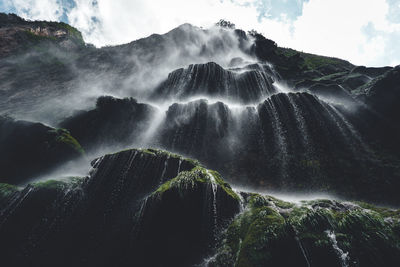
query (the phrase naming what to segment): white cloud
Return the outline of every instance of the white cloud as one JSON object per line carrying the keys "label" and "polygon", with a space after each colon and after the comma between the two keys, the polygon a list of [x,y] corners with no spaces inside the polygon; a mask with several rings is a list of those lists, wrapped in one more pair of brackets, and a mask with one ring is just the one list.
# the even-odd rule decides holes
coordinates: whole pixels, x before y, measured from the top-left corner
{"label": "white cloud", "polygon": [[4,0],[3,5],[6,7],[13,8],[17,11],[18,15],[28,19],[37,20],[58,20],[61,16],[63,12],[63,8],[59,0]]}
{"label": "white cloud", "polygon": [[[99,46],[121,44],[155,33],[164,33],[181,24],[188,22],[198,26],[209,26],[222,18],[233,21],[239,28],[247,30],[256,29],[267,37],[276,41],[279,45],[313,53],[344,58],[356,64],[373,65],[400,64],[400,46],[394,46],[392,36],[400,36],[400,23],[396,25],[396,20],[391,19],[396,11],[392,6],[398,4],[398,0],[310,0],[298,5],[303,8],[302,12],[296,11],[296,16],[290,18],[283,16],[278,19],[271,17],[260,17],[260,4],[255,4],[254,0],[154,0],[150,1],[140,0],[75,0],[76,5],[67,12],[69,22],[83,32],[85,40]],[[55,20],[60,18],[62,14],[62,0],[53,1],[49,0],[5,0],[14,6],[20,15],[34,19],[48,19]],[[263,6],[278,5],[279,1],[258,0]],[[368,25],[372,25],[374,30],[374,37],[366,31]],[[278,9],[291,6],[285,2]]]}
{"label": "white cloud", "polygon": [[348,59],[357,64],[365,64],[372,63],[375,57],[380,56],[381,52],[384,48],[378,39],[372,39],[368,41],[362,30],[368,23],[372,23],[380,28],[385,28],[386,21],[385,17],[387,13],[387,3],[383,0],[370,0],[367,5],[364,0],[354,0],[350,1],[346,0],[312,0],[304,5],[303,15],[294,22],[294,33],[293,37],[290,41],[290,45],[296,45],[296,48],[314,53],[340,57]]}

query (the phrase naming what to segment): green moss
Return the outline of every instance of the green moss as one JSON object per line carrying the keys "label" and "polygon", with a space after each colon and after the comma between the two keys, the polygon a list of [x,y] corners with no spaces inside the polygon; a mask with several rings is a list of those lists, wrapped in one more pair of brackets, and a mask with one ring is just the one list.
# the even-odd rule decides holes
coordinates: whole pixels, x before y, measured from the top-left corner
{"label": "green moss", "polygon": [[348,62],[337,58],[321,56],[312,54],[305,53],[301,53],[301,56],[304,60],[305,65],[307,68],[311,70],[319,68],[327,65],[331,65],[341,67],[349,67],[352,65]]}
{"label": "green moss", "polygon": [[230,196],[235,199],[239,201],[241,201],[240,197],[233,191],[229,183],[228,183],[224,181],[219,173],[215,171],[211,170],[209,170],[209,173],[214,177],[217,184]]}
{"label": "green moss", "polygon": [[202,167],[196,167],[190,171],[188,171],[180,172],[178,176],[166,182],[159,187],[153,194],[161,194],[171,189],[172,188],[178,188],[179,192],[183,192],[187,189],[190,188],[194,188],[197,184],[198,183],[203,183],[210,182],[209,178]]}
{"label": "green moss", "polygon": [[294,207],[295,205],[292,203],[283,201],[273,197],[272,196],[268,196],[268,200],[272,201],[277,207],[284,209],[289,209]]}
{"label": "green moss", "polygon": [[368,209],[372,211],[376,212],[382,216],[382,217],[386,218],[388,217],[400,219],[400,210],[396,209],[389,208],[385,207],[381,207],[377,206],[364,202],[359,201],[354,203],[358,204],[361,207],[365,209]]}
{"label": "green moss", "polygon": [[279,240],[281,236],[286,235],[285,230],[284,218],[278,213],[270,207],[261,207],[259,208],[253,208],[250,210],[246,211],[234,220],[227,230],[226,250],[231,251],[232,255],[237,255],[237,260],[236,265],[241,266],[259,266],[258,264],[267,262],[272,255],[268,247]]}
{"label": "green moss", "polygon": [[80,177],[65,177],[65,178],[58,180],[53,180],[41,181],[30,184],[35,188],[40,189],[60,190],[64,190],[68,187],[73,188],[81,186],[85,180],[84,178]]}
{"label": "green moss", "polygon": [[179,172],[178,176],[166,182],[159,187],[152,195],[160,195],[172,188],[178,188],[178,191],[183,194],[186,190],[190,188],[194,188],[200,183],[212,183],[210,175],[214,177],[216,184],[230,196],[236,200],[240,201],[240,197],[233,191],[229,184],[224,181],[221,177],[219,173],[214,171],[208,170],[200,166],[196,166],[196,167],[189,171]]}
{"label": "green moss", "polygon": [[14,193],[19,191],[18,187],[16,186],[4,183],[0,183],[0,198],[5,198],[9,196]]}
{"label": "green moss", "polygon": [[280,48],[279,51],[281,54],[287,57],[291,57],[299,54],[299,52],[293,49],[287,48]]}
{"label": "green moss", "polygon": [[58,26],[67,30],[69,34],[77,39],[83,43],[84,43],[84,41],[81,32],[75,28],[65,23],[59,21]]}
{"label": "green moss", "polygon": [[318,209],[316,210],[309,210],[304,214],[297,220],[290,221],[294,225],[296,225],[296,229],[300,230],[303,232],[322,232],[328,229],[336,229],[336,223],[333,215],[330,210],[326,209]]}
{"label": "green moss", "polygon": [[[296,253],[300,242],[311,258],[321,255],[320,261],[329,258],[333,259],[337,257],[333,250],[333,242],[327,231],[333,232],[339,248],[349,254],[349,258],[356,262],[370,262],[375,266],[383,266],[389,257],[400,259],[400,222],[396,220],[392,222],[385,222],[384,217],[397,217],[398,211],[390,209],[377,207],[366,203],[358,202],[360,209],[356,206],[346,209],[336,201],[328,200],[321,200],[305,201],[298,205],[294,205],[271,197],[258,194],[250,194],[248,204],[244,212],[234,219],[227,229],[215,261],[217,266],[241,266],[265,266],[270,265],[274,266],[282,260],[278,255]],[[271,201],[277,206],[288,208],[284,217],[271,206]],[[286,253],[287,248],[294,251]]]}
{"label": "green moss", "polygon": [[250,208],[257,208],[265,206],[269,206],[269,202],[266,197],[263,196],[259,194],[253,193],[250,196],[248,205],[249,205]]}
{"label": "green moss", "polygon": [[320,77],[320,78],[313,79],[313,81],[328,81],[335,80],[344,76],[349,72],[339,72],[337,73],[336,73]]}
{"label": "green moss", "polygon": [[63,143],[74,149],[76,151],[81,154],[85,154],[85,152],[84,150],[79,143],[74,137],[72,137],[68,130],[60,128],[53,131],[53,132],[57,133],[56,134],[55,140],[58,142]]}
{"label": "green moss", "polygon": [[287,48],[283,48],[279,47],[277,52],[282,55],[288,58],[295,57],[299,57],[303,59],[303,62],[299,61],[300,65],[301,63],[300,69],[303,69],[314,70],[324,66],[329,65],[336,66],[340,68],[350,69],[354,66],[353,65],[346,61],[336,58],[323,56],[312,54],[297,51],[293,49]]}
{"label": "green moss", "polygon": [[151,148],[146,148],[148,149],[142,149],[141,151],[145,153],[148,153],[154,155],[159,155],[164,156],[169,158],[184,159],[188,161],[190,161],[189,160],[197,163],[193,165],[199,165],[199,163],[197,161],[185,158],[184,158],[181,156],[180,155],[163,150]]}
{"label": "green moss", "polygon": [[[148,149],[136,149],[137,151],[148,154],[154,156],[159,156],[178,159],[186,161],[190,163],[194,166],[201,166],[201,164],[196,160],[190,158],[186,158],[174,153],[173,153],[163,150],[151,148],[146,148]],[[132,150],[132,149],[121,150],[120,152]]]}
{"label": "green moss", "polygon": [[47,180],[49,181],[39,182],[33,183],[32,186],[39,189],[52,189],[56,190],[61,189],[61,190],[65,188],[67,185],[68,184],[63,181],[51,180]]}

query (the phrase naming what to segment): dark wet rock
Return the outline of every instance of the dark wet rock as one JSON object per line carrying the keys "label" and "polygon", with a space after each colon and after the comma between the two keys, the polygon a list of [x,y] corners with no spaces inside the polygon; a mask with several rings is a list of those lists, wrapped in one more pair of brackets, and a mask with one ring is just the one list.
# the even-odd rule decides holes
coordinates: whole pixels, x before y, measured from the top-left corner
{"label": "dark wet rock", "polygon": [[[155,150],[137,150],[133,149],[103,156],[92,162],[93,168],[88,177],[73,177],[30,184],[23,189],[14,188],[0,183],[0,233],[1,237],[0,248],[4,256],[1,261],[8,266],[29,266],[33,265],[48,266],[108,266],[112,264],[120,266],[130,266],[135,263],[144,266],[159,266],[164,265],[185,266],[196,263],[206,254],[211,252],[217,233],[239,210],[239,198],[217,173],[205,169],[196,162],[171,153]],[[176,258],[183,251],[188,252]],[[211,178],[208,173],[213,174],[215,178]]]}
{"label": "dark wet rock", "polygon": [[65,161],[81,156],[84,152],[78,141],[65,129],[56,129],[37,123],[15,120],[8,117],[0,117],[0,182],[5,182],[13,184],[17,184],[23,182],[49,171]]}
{"label": "dark wet rock", "polygon": [[327,85],[319,84],[315,84],[307,89],[309,90],[308,91],[318,96],[334,101],[348,104],[350,101],[350,103],[354,102],[354,100],[350,94],[343,87],[336,84]]}
{"label": "dark wet rock", "polygon": [[0,57],[5,57],[11,55],[16,52],[21,52],[29,47],[42,45],[48,43],[52,43],[66,49],[77,49],[85,45],[81,33],[76,29],[64,23],[41,21],[29,21],[19,17],[14,14],[10,14],[0,13]]}
{"label": "dark wet rock", "polygon": [[351,90],[357,89],[359,87],[369,82],[372,79],[368,76],[363,74],[358,74],[350,73],[343,81],[343,85]]}
{"label": "dark wet rock", "polygon": [[[400,248],[398,244],[400,236],[397,231],[397,223],[384,222],[388,214],[371,206],[372,210],[355,206],[346,209],[347,204],[326,200],[304,201],[287,212],[285,217],[281,216],[275,207],[270,205],[265,196],[252,194],[248,196],[249,202],[247,209],[233,220],[226,232],[215,257],[210,261],[210,266],[357,266],[397,266],[400,260]],[[339,205],[340,209],[334,208]]]}
{"label": "dark wet rock", "polygon": [[[212,168],[217,169],[232,182],[263,188],[303,190],[327,190],[348,197],[373,199],[377,201],[399,202],[396,191],[398,180],[398,159],[393,152],[382,150],[382,143],[368,139],[364,141],[362,136],[352,124],[353,120],[361,119],[349,116],[349,111],[339,106],[332,105],[308,93],[281,93],[272,96],[256,107],[250,106],[235,110],[220,102],[210,104],[204,100],[193,101],[186,104],[174,104],[168,109],[165,121],[160,127],[155,139],[159,145],[184,154],[192,155]],[[378,197],[381,189],[385,196]],[[344,92],[344,97],[350,97]],[[395,140],[393,136],[390,140]]]}
{"label": "dark wet rock", "polygon": [[138,139],[141,134],[149,127],[151,117],[154,115],[155,109],[147,104],[138,103],[136,99],[130,98],[120,99],[109,96],[104,96],[97,99],[96,107],[89,111],[82,111],[66,119],[60,123],[60,126],[69,130],[73,136],[77,138],[85,148],[92,149],[101,146],[102,144],[109,145],[116,145],[122,147],[131,145],[133,141]]}
{"label": "dark wet rock", "polygon": [[366,102],[382,115],[388,118],[398,122],[399,118],[398,116],[400,110],[399,107],[398,102],[400,98],[400,65],[388,71],[383,75],[373,80],[360,90],[365,94],[366,98]]}
{"label": "dark wet rock", "polygon": [[168,79],[153,93],[153,98],[160,99],[167,98],[171,99],[186,100],[198,96],[222,98],[231,101],[243,103],[251,103],[257,102],[264,97],[269,96],[277,91],[272,85],[274,78],[273,69],[266,65],[257,66],[259,68],[254,68],[255,66],[250,66],[249,69],[243,68],[237,72],[233,70],[227,70],[213,62],[205,64],[199,64],[191,65],[185,69],[179,69],[169,74]]}
{"label": "dark wet rock", "polygon": [[358,67],[354,67],[351,71],[352,74],[360,74],[368,76],[374,78],[378,76],[382,75],[388,71],[392,69],[392,67],[382,67],[376,68],[378,67],[374,67],[356,66]]}
{"label": "dark wet rock", "polygon": [[[221,229],[225,227],[239,210],[239,197],[231,190],[229,185],[223,182],[217,173],[206,172],[204,169],[198,168],[189,172],[183,172],[178,176],[162,185],[144,203],[142,216],[137,232],[137,245],[134,249],[138,251],[136,261],[139,265],[158,266],[166,264],[177,266],[190,266],[201,261],[206,255],[211,253]],[[160,255],[156,258],[152,256],[155,252]]]}
{"label": "dark wet rock", "polygon": [[3,253],[2,262],[7,266],[108,266],[112,264],[116,266],[190,266],[201,263],[212,254],[217,253],[206,261],[210,266],[261,266],[267,264],[283,266],[313,266],[317,265],[338,266],[345,264],[352,266],[398,266],[400,255],[398,223],[400,214],[398,210],[380,207],[361,202],[352,203],[329,200],[302,201],[299,205],[272,197],[251,193],[237,193],[217,172],[205,169],[197,162],[163,151],[150,149],[144,150],[132,149],[101,157],[92,161],[93,168],[88,177],[74,177],[33,183],[22,189],[0,183],[0,248]]}

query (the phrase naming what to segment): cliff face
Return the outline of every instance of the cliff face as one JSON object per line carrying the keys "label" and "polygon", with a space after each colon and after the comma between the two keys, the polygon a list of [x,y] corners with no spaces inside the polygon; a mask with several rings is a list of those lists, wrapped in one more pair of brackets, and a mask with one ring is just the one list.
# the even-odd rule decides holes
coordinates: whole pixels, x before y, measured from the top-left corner
{"label": "cliff face", "polygon": [[31,264],[43,266],[50,266],[56,264],[60,266],[108,266],[112,264],[120,266],[157,266],[162,265],[187,266],[202,260],[203,256],[212,251],[218,231],[239,211],[240,198],[215,172],[206,170],[196,162],[167,152],[152,150],[127,150],[116,154],[106,155],[93,161],[93,169],[88,177],[77,177],[56,181],[48,181],[31,184],[21,190],[1,183],[0,246],[4,256],[2,262],[8,266],[27,266]]}
{"label": "cliff face", "polygon": [[[197,264],[214,266],[398,266],[400,261],[399,210],[359,202],[368,201],[381,204],[398,205],[400,180],[399,67],[371,68],[353,65],[343,60],[304,53],[280,47],[260,34],[221,27],[203,29],[185,24],[163,35],[154,35],[119,46],[98,48],[85,44],[77,30],[63,23],[26,21],[14,15],[0,14],[0,169],[0,194],[0,247],[2,263],[6,266],[189,266]],[[287,202],[259,192],[329,193],[349,201],[327,200],[310,200]],[[80,171],[82,163],[92,159],[92,170],[77,177],[58,177]],[[55,180],[31,182],[36,178],[53,174]],[[152,147],[157,149],[131,149],[115,152],[130,147]],[[192,160],[159,149],[164,149],[196,159]],[[250,189],[243,192],[234,189],[235,185]]]}
{"label": "cliff face", "polygon": [[66,161],[82,156],[85,152],[78,142],[66,129],[55,129],[44,125],[40,123],[34,123],[26,121],[20,121],[7,117],[0,117],[0,150],[2,151],[0,155],[0,167],[1,171],[0,178],[0,182],[5,182],[15,184],[26,182],[28,180],[41,175],[53,169]]}
{"label": "cliff face", "polygon": [[363,203],[340,202],[329,200],[308,201],[298,204],[282,201],[270,196],[236,191],[214,171],[205,169],[199,163],[168,152],[153,150],[137,150],[133,149],[103,156],[92,161],[93,168],[87,177],[75,177],[32,183],[23,189],[0,183],[0,248],[2,252],[2,263],[8,266],[107,266],[111,264],[119,266],[191,266],[195,264],[207,264],[211,266],[257,266],[269,264],[284,266],[319,266],[323,264],[330,266],[396,266],[400,258],[399,238],[399,211],[377,207]]}
{"label": "cliff face", "polygon": [[[79,33],[62,24],[42,22],[28,22],[11,15],[2,15],[2,27],[31,27],[36,34],[47,36],[45,41],[29,44],[29,50],[19,50],[1,61],[0,102],[1,112],[13,114],[19,117],[44,121],[56,127],[66,128],[90,153],[100,150],[113,151],[129,146],[141,147],[148,146],[166,149],[194,157],[225,175],[230,182],[277,190],[313,190],[333,192],[344,197],[366,199],[383,202],[400,203],[396,190],[399,179],[399,156],[397,152],[400,148],[398,120],[398,67],[369,68],[353,65],[343,60],[302,53],[291,49],[280,48],[272,41],[259,34],[221,28],[205,30],[185,24],[163,35],[153,35],[125,45],[98,49],[88,46],[70,50],[60,45],[61,40],[80,37]],[[52,49],[41,50],[43,44]],[[115,97],[103,97],[109,93]]]}
{"label": "cliff face", "polygon": [[33,45],[36,45],[40,43],[53,42],[66,49],[76,49],[79,47],[84,46],[84,42],[81,33],[74,28],[64,23],[49,22],[41,21],[27,21],[15,15],[0,13],[0,58],[6,57],[11,55],[19,50],[27,49]]}

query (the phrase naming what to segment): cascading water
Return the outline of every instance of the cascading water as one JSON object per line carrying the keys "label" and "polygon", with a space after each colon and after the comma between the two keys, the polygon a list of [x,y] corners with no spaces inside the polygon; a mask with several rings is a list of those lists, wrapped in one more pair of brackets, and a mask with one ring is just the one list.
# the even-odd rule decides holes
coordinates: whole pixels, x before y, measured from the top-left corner
{"label": "cascading water", "polygon": [[236,189],[232,188],[233,192],[235,192],[238,197],[239,197],[240,201],[239,200],[240,208],[240,213],[244,211],[245,209],[245,201],[240,191]]}
{"label": "cascading water", "polygon": [[304,116],[301,111],[300,108],[296,102],[297,98],[298,100],[298,95],[296,94],[291,94],[288,98],[289,101],[293,109],[295,114],[295,118],[298,125],[298,127],[300,131],[303,144],[303,145],[305,149],[310,149],[309,154],[313,154],[312,149],[313,148],[311,143],[310,138],[307,127],[306,125]]}
{"label": "cascading water", "polygon": [[165,120],[166,112],[165,108],[162,106],[157,106],[157,107],[156,111],[151,120],[150,126],[148,128],[145,132],[144,131],[136,141],[135,137],[131,142],[134,143],[138,143],[142,146],[149,146],[154,145],[154,139],[156,138],[157,134],[158,131],[164,120]]}
{"label": "cascading water", "polygon": [[[79,265],[191,266],[207,255],[206,265],[219,266],[291,266],[353,265],[391,266],[391,261],[400,262],[397,229],[398,212],[361,202],[350,205],[323,195],[316,200],[321,191],[340,197],[393,199],[397,200],[398,157],[390,150],[398,131],[392,130],[377,113],[396,120],[397,108],[383,106],[399,95],[391,87],[399,81],[399,68],[381,69],[354,66],[340,59],[321,57],[280,47],[257,33],[228,28],[221,22],[221,27],[205,30],[185,24],[163,35],[157,34],[123,45],[98,49],[86,47],[64,49],[64,42],[54,42],[53,38],[35,38],[34,61],[48,55],[40,52],[41,43],[57,49],[63,61],[61,65],[49,60],[31,68],[19,63],[25,49],[20,50],[0,64],[0,73],[4,74],[5,112],[34,107],[36,115],[23,118],[48,124],[38,138],[18,147],[23,135],[13,139],[11,151],[26,157],[25,161],[11,160],[17,167],[27,165],[33,157],[25,149],[36,141],[48,149],[53,146],[65,149],[65,161],[72,157],[74,162],[55,171],[47,169],[48,161],[44,159],[43,175],[24,187],[0,183],[0,251],[4,252],[3,263],[8,266],[53,266],[54,262]],[[77,161],[86,162],[95,157],[92,170],[80,170],[64,180],[56,178]],[[35,23],[0,14],[0,20],[8,26]],[[9,125],[22,126],[27,122],[13,123],[7,118],[1,132],[11,132]],[[57,23],[40,22],[41,27],[59,28]],[[240,192],[230,185],[252,188],[249,192]],[[370,128],[377,120],[383,130]],[[261,194],[267,189],[277,194]],[[9,179],[8,174],[0,173],[1,178]],[[387,192],[395,197],[379,196]],[[80,35],[68,30],[68,35]],[[140,146],[147,149],[128,149]],[[28,169],[28,176],[36,176]]]}
{"label": "cascading water", "polygon": [[270,116],[272,123],[273,132],[275,140],[275,144],[277,145],[276,150],[280,155],[279,161],[281,166],[281,175],[284,180],[287,176],[288,147],[287,148],[287,143],[285,131],[283,130],[283,126],[274,103],[272,102],[270,98],[263,103],[266,103],[266,107]]}
{"label": "cascading water", "polygon": [[177,176],[180,172],[181,164],[182,164],[182,160],[183,159],[179,158],[178,167],[177,172]]}
{"label": "cascading water", "polygon": [[213,225],[214,238],[216,238],[218,226],[218,222],[217,203],[217,194],[218,186],[216,182],[215,178],[211,172],[207,169],[206,172],[210,180],[210,183],[212,191],[212,199]]}
{"label": "cascading water", "polygon": [[33,187],[28,187],[20,194],[15,195],[8,205],[1,209],[0,217],[2,218],[2,221],[0,221],[0,227],[1,227],[3,223],[7,221],[7,219],[11,214],[12,216],[13,211],[17,209],[24,201],[24,200],[28,198],[28,197],[34,189]]}
{"label": "cascading water", "polygon": [[[164,180],[165,173],[167,169],[168,165],[168,161],[170,157],[169,154],[164,162],[164,164],[162,172],[160,178],[160,184],[162,184]],[[178,169],[178,174],[179,172],[179,167]]]}
{"label": "cascading water", "polygon": [[298,244],[303,256],[304,256],[305,262],[306,260],[307,267],[311,267],[310,263],[307,256],[306,252],[301,242],[301,241],[297,235],[296,233],[295,239]]}
{"label": "cascading water", "polygon": [[338,256],[342,267],[347,267],[349,266],[348,261],[349,261],[349,257],[348,252],[344,252],[340,247],[339,249],[338,243],[336,239],[336,235],[335,235],[334,231],[327,230],[325,232],[330,240],[332,244],[332,246]]}
{"label": "cascading water", "polygon": [[[190,65],[187,69],[180,69],[171,73],[169,77],[156,91],[152,104],[160,107],[151,122],[148,130],[138,139],[131,142],[144,146],[153,146],[190,156],[200,160],[210,167],[221,171],[233,178],[237,175],[248,177],[250,171],[258,177],[249,177],[249,180],[256,181],[264,178],[263,172],[274,179],[268,181],[278,188],[289,186],[296,186],[293,176],[324,177],[330,175],[322,165],[321,159],[338,149],[337,142],[344,147],[357,151],[357,147],[353,148],[353,143],[363,147],[363,143],[356,129],[336,105],[306,91],[295,91],[287,86],[276,71],[267,64],[252,64],[227,70],[215,63]],[[238,173],[238,160],[250,158],[249,154],[256,159],[259,170],[253,171],[242,166]],[[242,93],[250,96],[251,100],[242,101]],[[212,139],[212,146],[207,146]],[[232,99],[233,92],[237,97]],[[232,84],[237,87],[231,89]],[[243,80],[239,77],[248,77]],[[242,81],[245,85],[240,85]]]}

